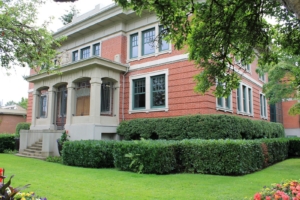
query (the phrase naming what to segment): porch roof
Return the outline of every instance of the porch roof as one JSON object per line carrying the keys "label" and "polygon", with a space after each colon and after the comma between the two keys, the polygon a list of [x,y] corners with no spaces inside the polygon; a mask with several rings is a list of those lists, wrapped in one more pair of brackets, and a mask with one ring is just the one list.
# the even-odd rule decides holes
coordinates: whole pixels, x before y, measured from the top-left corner
{"label": "porch roof", "polygon": [[[129,66],[124,64],[119,63],[103,58],[98,56],[94,56],[92,57],[74,62],[68,63],[62,66],[58,69],[61,73],[74,71],[80,69],[82,69],[86,67],[100,67],[107,68],[120,72],[126,72]],[[51,77],[59,75],[56,73],[49,74],[45,72],[43,73],[37,74],[24,78],[29,82],[33,82],[38,81],[42,79]]]}

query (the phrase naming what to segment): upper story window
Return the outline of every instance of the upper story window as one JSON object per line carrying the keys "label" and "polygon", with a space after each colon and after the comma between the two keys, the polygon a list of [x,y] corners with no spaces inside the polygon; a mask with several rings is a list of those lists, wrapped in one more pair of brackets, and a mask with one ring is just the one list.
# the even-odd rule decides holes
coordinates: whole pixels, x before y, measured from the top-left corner
{"label": "upper story window", "polygon": [[78,51],[73,51],[72,54],[72,60],[73,62],[78,61]]}
{"label": "upper story window", "polygon": [[85,59],[90,57],[90,47],[86,47],[86,48],[81,49],[81,59]]}
{"label": "upper story window", "polygon": [[237,90],[237,108],[238,114],[243,114],[253,116],[253,111],[252,92],[252,88],[242,83],[241,83],[238,89]]}
{"label": "upper story window", "polygon": [[98,56],[100,55],[100,43],[96,43],[98,44],[94,44],[93,47],[93,55]]}
{"label": "upper story window", "polygon": [[155,46],[154,42],[155,38],[155,28],[153,28],[142,32],[142,55],[146,55],[150,54],[155,53]]}
{"label": "upper story window", "polygon": [[[160,38],[159,41],[159,51],[164,51],[169,50],[169,43],[166,41]],[[159,32],[162,33],[160,32],[164,31],[164,27],[163,26],[159,26]]]}
{"label": "upper story window", "polygon": [[138,56],[138,35],[137,33],[130,36],[130,58],[137,58]]}
{"label": "upper story window", "polygon": [[251,68],[250,64],[245,64],[247,63],[242,62],[242,60],[235,59],[235,63],[240,67],[246,70],[247,72],[251,72]]}
{"label": "upper story window", "polygon": [[259,75],[259,80],[262,80],[260,81],[265,82],[265,74],[261,75]]}
{"label": "upper story window", "polygon": [[265,96],[264,94],[260,94],[260,114],[261,118],[266,119],[267,119],[267,108],[266,104],[267,105]]}

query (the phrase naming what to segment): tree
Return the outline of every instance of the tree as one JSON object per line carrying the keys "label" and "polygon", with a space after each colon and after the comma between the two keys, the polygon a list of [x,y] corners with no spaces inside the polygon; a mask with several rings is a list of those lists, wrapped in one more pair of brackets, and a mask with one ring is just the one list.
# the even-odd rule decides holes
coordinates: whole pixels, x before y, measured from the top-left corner
{"label": "tree", "polygon": [[17,103],[13,101],[8,101],[5,105],[5,106],[16,105]]}
{"label": "tree", "polygon": [[76,8],[75,6],[70,6],[70,10],[68,11],[66,10],[67,13],[60,17],[59,19],[62,21],[63,25],[67,25],[67,24],[71,23],[74,17],[79,14],[79,12]]}
{"label": "tree", "polygon": [[1,67],[8,69],[14,66],[20,66],[24,67],[28,65],[31,69],[36,69],[40,66],[45,66],[44,71],[50,71],[60,67],[54,65],[53,61],[57,54],[57,52],[53,49],[59,45],[65,38],[54,39],[51,34],[46,28],[49,22],[45,22],[41,27],[34,25],[37,18],[37,11],[40,5],[45,2],[42,0],[0,0],[0,61]]}
{"label": "tree", "polygon": [[17,103],[18,105],[25,109],[27,109],[28,102],[28,98],[26,98],[22,97],[20,102]]}

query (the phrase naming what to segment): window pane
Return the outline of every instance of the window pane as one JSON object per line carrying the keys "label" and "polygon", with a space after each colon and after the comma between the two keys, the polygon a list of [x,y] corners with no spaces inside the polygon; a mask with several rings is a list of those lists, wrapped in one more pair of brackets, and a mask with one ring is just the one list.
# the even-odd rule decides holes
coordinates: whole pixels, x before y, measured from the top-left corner
{"label": "window pane", "polygon": [[90,85],[89,81],[78,82],[76,89],[76,109],[76,115],[79,116],[89,115],[90,107]]}
{"label": "window pane", "polygon": [[111,98],[112,84],[110,82],[106,82],[101,84],[101,112],[110,112],[111,102]]}
{"label": "window pane", "polygon": [[93,47],[93,55],[99,56],[100,54],[100,44],[98,43],[99,44],[94,44]]}
{"label": "window pane", "polygon": [[241,105],[240,101],[241,101],[240,91],[240,87],[238,87],[237,90],[237,101],[238,111],[241,111]]}
{"label": "window pane", "polygon": [[219,107],[223,107],[223,98],[218,98],[217,101],[217,103]]}
{"label": "window pane", "polygon": [[78,51],[74,51],[72,55],[72,60],[73,62],[78,60]]}
{"label": "window pane", "polygon": [[40,98],[40,117],[46,117],[47,113],[47,97],[46,95],[42,95]]}
{"label": "window pane", "polygon": [[142,36],[143,38],[143,47],[142,51],[143,55],[145,55],[150,54],[155,52],[155,46],[154,42],[155,36],[155,30],[154,28],[143,32]]}
{"label": "window pane", "polygon": [[133,104],[133,108],[145,108],[145,79],[138,79],[133,81],[133,96],[134,96],[133,100],[134,100]]}
{"label": "window pane", "polygon": [[[159,48],[160,46],[159,50],[162,51],[169,50],[169,43],[161,38],[160,37],[159,44]],[[160,32],[162,32],[164,30],[163,26],[158,27],[160,28]]]}
{"label": "window pane", "polygon": [[161,75],[159,76],[151,77],[152,91],[152,104],[150,104],[154,107],[159,106],[165,106],[165,75]]}
{"label": "window pane", "polygon": [[81,50],[81,58],[84,59],[91,57],[90,56],[90,47],[88,47]]}
{"label": "window pane", "polygon": [[230,109],[231,107],[231,95],[226,98],[225,99],[225,105],[227,109]]}
{"label": "window pane", "polygon": [[243,111],[246,112],[247,112],[247,92],[246,88],[247,90],[246,86],[243,85],[242,87],[243,97]]}
{"label": "window pane", "polygon": [[249,109],[249,113],[252,113],[252,92],[250,88],[248,88],[248,99]]}
{"label": "window pane", "polygon": [[262,100],[263,102],[262,95],[263,94],[260,94],[260,115],[263,116],[263,103]]}
{"label": "window pane", "polygon": [[130,52],[130,58],[134,58],[138,57],[138,34],[133,34],[135,35],[131,35],[130,40],[130,49],[131,47]]}
{"label": "window pane", "polygon": [[266,99],[264,95],[263,98],[263,104],[264,110],[263,108],[264,115],[262,116],[267,117],[266,108]]}

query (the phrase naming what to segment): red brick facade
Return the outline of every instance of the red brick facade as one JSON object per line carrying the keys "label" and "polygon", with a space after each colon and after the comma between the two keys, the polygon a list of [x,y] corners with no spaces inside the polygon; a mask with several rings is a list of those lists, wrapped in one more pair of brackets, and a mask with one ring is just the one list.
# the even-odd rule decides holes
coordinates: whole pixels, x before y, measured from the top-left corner
{"label": "red brick facade", "polygon": [[15,133],[16,125],[21,122],[26,122],[26,116],[17,115],[7,114],[0,114],[0,133]]}
{"label": "red brick facade", "polygon": [[293,105],[298,101],[295,100],[293,101],[288,101],[282,102],[283,119],[283,124],[286,129],[291,129],[300,128],[300,115],[292,116],[288,114],[288,111],[291,107]]}

